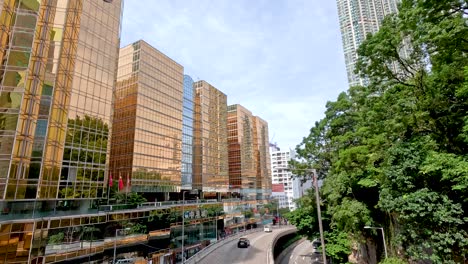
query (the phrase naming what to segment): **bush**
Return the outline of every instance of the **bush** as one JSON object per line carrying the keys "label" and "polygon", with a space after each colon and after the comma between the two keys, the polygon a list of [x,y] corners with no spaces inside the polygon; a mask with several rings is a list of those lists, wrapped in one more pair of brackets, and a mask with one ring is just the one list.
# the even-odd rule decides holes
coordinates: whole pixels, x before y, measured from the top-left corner
{"label": "bush", "polygon": [[390,257],[392,258],[388,258],[380,262],[379,264],[407,264],[408,262],[402,259],[396,258]]}
{"label": "bush", "polygon": [[63,241],[64,237],[64,233],[62,232],[58,233],[54,235],[51,235],[49,238],[49,243],[52,244],[59,244]]}

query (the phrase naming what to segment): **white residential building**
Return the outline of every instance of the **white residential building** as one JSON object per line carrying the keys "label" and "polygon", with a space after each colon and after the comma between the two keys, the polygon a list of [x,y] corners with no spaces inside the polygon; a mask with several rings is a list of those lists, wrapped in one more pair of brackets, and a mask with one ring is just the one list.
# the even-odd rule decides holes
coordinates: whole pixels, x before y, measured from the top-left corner
{"label": "white residential building", "polygon": [[[294,152],[290,150],[288,151],[281,151],[275,144],[270,144],[271,167],[272,175],[272,196],[277,197],[280,201],[280,207],[288,208],[292,210],[296,209],[296,204],[294,203],[293,176],[291,172],[287,170],[289,160],[294,157]],[[281,202],[284,198],[279,197],[282,196],[286,196],[286,201]]]}

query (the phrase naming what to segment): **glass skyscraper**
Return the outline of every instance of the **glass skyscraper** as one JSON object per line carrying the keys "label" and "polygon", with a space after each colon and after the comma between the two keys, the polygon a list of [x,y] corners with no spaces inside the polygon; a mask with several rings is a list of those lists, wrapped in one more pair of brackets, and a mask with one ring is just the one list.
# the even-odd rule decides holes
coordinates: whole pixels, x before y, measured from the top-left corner
{"label": "glass skyscraper", "polygon": [[[216,238],[222,227],[224,211],[222,201],[209,201],[201,207],[197,205],[185,205],[183,211],[177,203],[162,204],[160,198],[167,200],[179,200],[182,189],[200,189],[207,197],[228,192],[227,101],[226,95],[204,81],[194,83],[190,76],[183,76],[183,67],[144,41],[138,41],[120,49],[120,25],[123,0],[0,0],[0,263],[43,263],[101,261],[109,259],[116,244],[117,256],[127,250],[129,245],[140,245],[131,249],[143,253],[139,246],[172,237],[174,243],[168,242],[157,246],[168,248],[179,245],[182,237],[180,233],[183,217],[194,222],[185,226],[187,243]],[[252,120],[252,140],[268,138],[264,123]],[[140,192],[158,201],[144,204],[128,201],[132,192]],[[259,187],[265,179],[254,174],[252,179]],[[252,159],[261,160],[262,150],[252,153]],[[231,200],[232,207],[238,208],[241,203]],[[256,172],[262,172],[262,167],[254,167]],[[224,213],[236,213],[233,208]],[[253,207],[257,201],[248,201]],[[120,182],[126,189],[120,189]]]}
{"label": "glass skyscraper", "polygon": [[357,50],[359,46],[364,40],[368,34],[377,32],[384,17],[389,14],[397,12],[397,4],[400,0],[337,0],[339,22],[342,36],[342,42],[349,85],[351,86],[358,85],[364,85],[366,81],[355,73],[357,58]]}
{"label": "glass skyscraper", "polygon": [[[120,49],[113,123],[114,128],[112,138],[110,161],[110,174],[114,179],[121,179],[126,188],[134,192],[159,193],[180,192],[182,185],[182,158],[183,110],[184,81],[183,67],[144,41],[141,40]],[[191,121],[187,119],[185,132],[190,125]],[[190,93],[186,93],[187,101],[186,105],[189,104]],[[189,115],[190,107],[184,112]]]}
{"label": "glass skyscraper", "polygon": [[120,37],[121,1],[75,0],[2,0],[0,4],[0,201],[2,212],[0,232],[0,263],[42,263],[44,252],[44,240],[50,227],[46,218],[36,218],[39,214],[43,217],[52,211],[88,207],[94,201],[105,196],[105,189],[107,180],[108,140],[112,128],[110,119]]}
{"label": "glass skyscraper", "polygon": [[244,199],[254,200],[257,199],[264,199],[271,195],[271,174],[269,148],[268,126],[267,122],[256,116],[252,115],[251,111],[240,105],[237,104],[228,106],[228,138],[229,160],[229,183],[232,192],[241,194]]}
{"label": "glass skyscraper", "polygon": [[216,88],[205,81],[198,81],[194,83],[196,93],[195,98],[194,147],[194,175],[193,184],[195,189],[203,190],[205,196],[211,196],[217,192],[228,192],[228,159],[227,136],[227,96]]}
{"label": "glass skyscraper", "polygon": [[256,176],[257,200],[268,199],[271,195],[271,183],[272,185],[271,172],[270,158],[269,149],[269,138],[268,123],[264,120],[257,116],[254,116],[253,119],[254,137],[254,141],[253,141],[255,153],[256,167]]}

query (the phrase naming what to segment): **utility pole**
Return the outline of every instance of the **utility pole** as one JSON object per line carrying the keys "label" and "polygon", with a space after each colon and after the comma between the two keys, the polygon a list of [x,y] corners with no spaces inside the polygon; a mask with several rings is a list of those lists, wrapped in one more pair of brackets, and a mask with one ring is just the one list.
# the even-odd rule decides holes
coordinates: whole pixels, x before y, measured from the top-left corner
{"label": "utility pole", "polygon": [[186,263],[185,262],[184,241],[185,242],[184,226],[185,218],[185,207],[184,209],[185,203],[185,193],[190,191],[183,191],[182,194],[183,199],[182,200],[182,235],[181,248],[182,264]]}
{"label": "utility pole", "polygon": [[325,242],[324,239],[322,222],[321,215],[320,200],[318,184],[318,180],[316,174],[316,170],[314,169],[312,169],[312,176],[314,184],[316,197],[317,210],[319,226],[320,235],[322,247],[322,251],[323,263],[325,264],[327,263],[326,258]]}

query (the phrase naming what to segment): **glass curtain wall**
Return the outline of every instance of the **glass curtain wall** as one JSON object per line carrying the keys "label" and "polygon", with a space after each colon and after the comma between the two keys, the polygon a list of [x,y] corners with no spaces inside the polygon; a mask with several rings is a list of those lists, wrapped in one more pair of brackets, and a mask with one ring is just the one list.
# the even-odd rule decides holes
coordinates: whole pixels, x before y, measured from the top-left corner
{"label": "glass curtain wall", "polygon": [[182,128],[182,189],[192,189],[193,161],[193,148],[194,126],[194,98],[195,96],[193,84],[193,80],[189,75],[184,75],[183,105],[183,109]]}

